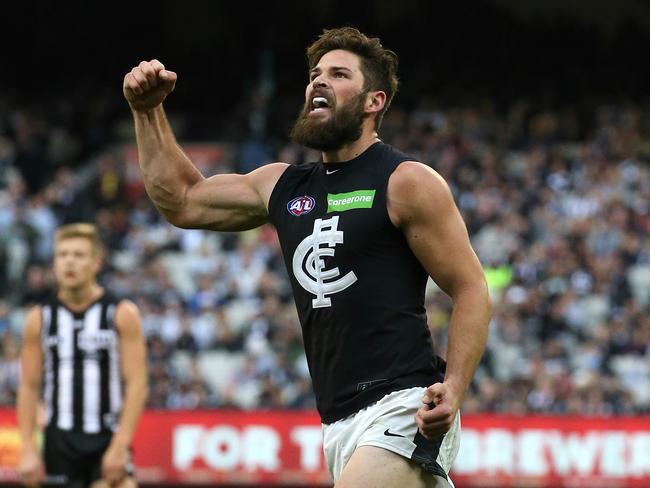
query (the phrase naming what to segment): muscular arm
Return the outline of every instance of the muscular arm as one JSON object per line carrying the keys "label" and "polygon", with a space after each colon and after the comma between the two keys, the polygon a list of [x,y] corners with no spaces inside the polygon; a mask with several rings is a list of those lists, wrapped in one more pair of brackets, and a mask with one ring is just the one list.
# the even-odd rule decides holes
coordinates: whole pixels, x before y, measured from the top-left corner
{"label": "muscular arm", "polygon": [[287,165],[282,163],[276,163],[264,166],[246,175],[228,174],[204,178],[177,143],[162,106],[162,101],[173,90],[176,80],[176,74],[166,70],[159,61],[143,62],[125,76],[123,90],[133,112],[140,167],[146,190],[156,207],[170,223],[183,228],[202,228],[224,231],[244,230],[258,226],[266,222],[268,217],[267,206],[272,189]]}
{"label": "muscular arm", "polygon": [[[412,250],[436,284],[453,299],[453,309],[448,328],[447,366],[443,390],[436,388],[431,393],[435,398],[429,399],[439,405],[440,423],[435,425],[443,431],[451,424],[470,383],[485,346],[491,309],[487,287],[481,265],[470,244],[466,228],[446,183],[435,171],[425,165],[414,162],[405,162],[400,165],[389,180],[388,195],[389,214],[394,224],[402,230]],[[448,396],[444,400],[437,394],[441,392]]]}
{"label": "muscular arm", "polygon": [[42,324],[40,307],[34,307],[27,314],[23,332],[23,338],[21,352],[21,373],[17,398],[17,416],[22,445],[21,459],[18,467],[22,482],[27,486],[37,486],[42,476],[41,459],[34,442],[34,438],[37,422],[37,407],[40,395],[43,367],[43,354],[41,344],[41,330]]}

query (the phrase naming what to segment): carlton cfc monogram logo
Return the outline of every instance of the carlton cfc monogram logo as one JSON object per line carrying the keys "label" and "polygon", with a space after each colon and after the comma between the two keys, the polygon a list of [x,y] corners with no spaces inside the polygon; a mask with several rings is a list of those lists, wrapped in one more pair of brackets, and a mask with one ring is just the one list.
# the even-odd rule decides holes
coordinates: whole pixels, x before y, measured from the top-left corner
{"label": "carlton cfc monogram logo", "polygon": [[315,208],[315,201],[313,197],[305,195],[295,198],[288,202],[287,206],[287,210],[292,214],[296,216],[300,216],[308,213]]}
{"label": "carlton cfc monogram logo", "polygon": [[339,216],[324,220],[319,218],[314,221],[313,232],[298,245],[294,253],[292,265],[294,274],[297,280],[304,289],[316,296],[312,301],[313,308],[331,307],[331,299],[325,296],[342,291],[357,281],[355,273],[351,271],[341,278],[334,281],[331,281],[340,276],[339,268],[325,269],[324,256],[335,256],[335,245],[344,243],[343,231],[337,231]]}

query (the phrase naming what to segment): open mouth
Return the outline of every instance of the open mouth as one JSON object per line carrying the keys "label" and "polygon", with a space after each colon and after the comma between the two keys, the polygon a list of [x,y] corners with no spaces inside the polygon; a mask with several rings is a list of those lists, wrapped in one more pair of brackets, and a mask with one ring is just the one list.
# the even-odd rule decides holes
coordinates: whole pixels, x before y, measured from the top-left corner
{"label": "open mouth", "polygon": [[315,96],[312,100],[312,107],[311,112],[321,112],[330,109],[330,105],[328,100],[325,97],[321,96]]}

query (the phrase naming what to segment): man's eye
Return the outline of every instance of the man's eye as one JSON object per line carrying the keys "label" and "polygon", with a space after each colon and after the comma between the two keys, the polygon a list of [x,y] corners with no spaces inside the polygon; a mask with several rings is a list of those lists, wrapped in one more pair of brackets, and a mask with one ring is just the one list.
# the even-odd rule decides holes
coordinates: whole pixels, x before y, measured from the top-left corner
{"label": "man's eye", "polygon": [[335,77],[340,78],[344,78],[346,77],[345,73],[341,72],[337,72],[336,74],[335,72]]}

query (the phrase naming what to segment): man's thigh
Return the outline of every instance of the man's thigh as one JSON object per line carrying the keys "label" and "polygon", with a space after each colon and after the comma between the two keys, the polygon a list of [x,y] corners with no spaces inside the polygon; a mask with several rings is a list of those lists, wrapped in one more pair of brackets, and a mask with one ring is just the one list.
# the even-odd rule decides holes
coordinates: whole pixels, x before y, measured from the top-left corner
{"label": "man's thigh", "polygon": [[438,484],[438,478],[426,472],[415,463],[399,455],[382,448],[371,446],[361,446],[355,450],[342,472],[341,476],[335,484],[335,488],[401,488],[405,487],[414,488],[439,488],[451,486],[447,484]]}
{"label": "man's thigh", "polygon": [[419,432],[414,416],[421,403],[423,388],[414,388],[394,392],[386,396],[376,403],[343,420],[323,426],[323,445],[328,467],[336,485],[352,458],[358,459],[361,447],[371,447],[388,451],[398,459],[390,465],[398,466],[405,463],[406,467],[414,466],[418,470],[430,474],[423,480],[438,479],[440,484],[432,486],[448,487],[453,485],[447,474],[459,448],[460,419],[458,415],[454,424],[447,434],[432,440],[425,439]]}

